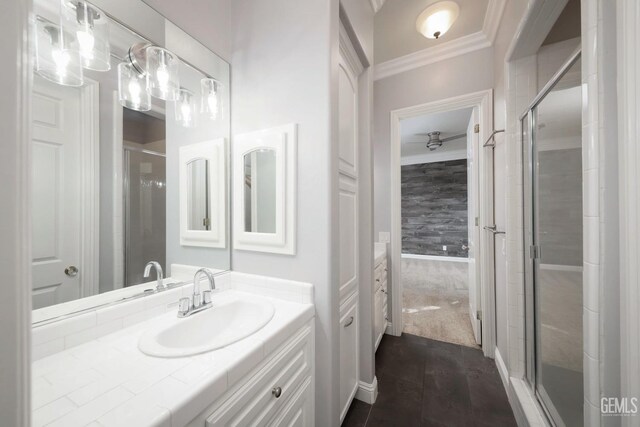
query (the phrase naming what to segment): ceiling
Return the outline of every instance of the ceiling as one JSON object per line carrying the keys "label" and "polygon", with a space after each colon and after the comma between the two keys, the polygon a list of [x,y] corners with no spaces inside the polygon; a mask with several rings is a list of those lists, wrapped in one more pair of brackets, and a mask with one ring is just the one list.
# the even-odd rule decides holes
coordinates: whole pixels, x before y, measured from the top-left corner
{"label": "ceiling", "polygon": [[431,151],[425,146],[429,136],[416,134],[438,131],[442,132],[439,138],[443,139],[455,135],[465,133],[470,120],[473,108],[467,108],[458,110],[419,116],[401,121],[401,157],[406,157],[419,155],[440,154],[447,152],[466,149],[466,139],[462,138],[446,142],[440,147],[434,151]]}
{"label": "ceiling", "polygon": [[460,14],[449,31],[437,40],[429,39],[418,33],[415,27],[417,17],[424,9],[441,0],[386,0],[383,6],[375,15],[374,30],[374,59],[376,64],[429,48],[460,37],[481,31],[489,0],[455,0],[460,7]]}

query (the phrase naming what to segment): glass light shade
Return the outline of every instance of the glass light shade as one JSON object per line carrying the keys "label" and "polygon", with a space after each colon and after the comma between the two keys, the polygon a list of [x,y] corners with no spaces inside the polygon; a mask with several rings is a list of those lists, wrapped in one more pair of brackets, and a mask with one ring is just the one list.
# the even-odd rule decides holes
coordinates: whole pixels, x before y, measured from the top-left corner
{"label": "glass light shade", "polygon": [[443,1],[434,4],[425,9],[418,17],[416,23],[416,30],[428,38],[437,39],[446,33],[450,28],[459,15],[459,5],[453,1]]}
{"label": "glass light shade", "polygon": [[148,76],[148,80],[147,91],[153,96],[157,98],[169,101],[173,101],[177,100],[180,91],[179,72],[179,59],[171,52],[163,48],[156,46],[148,46],[145,51],[146,55],[146,69]]}
{"label": "glass light shade", "polygon": [[79,51],[71,47],[74,39],[73,33],[66,32],[61,30],[61,26],[54,24],[37,16],[35,28],[35,71],[41,76],[53,82],[61,85],[78,87],[83,85],[83,72],[81,59]]}
{"label": "glass light shade", "polygon": [[200,111],[206,115],[209,119],[216,120],[222,117],[223,110],[222,109],[222,98],[221,93],[224,87],[217,80],[210,78],[203,78],[201,81],[201,107]]}
{"label": "glass light shade", "polygon": [[118,64],[118,84],[119,100],[121,105],[132,110],[141,111],[149,111],[151,108],[151,95],[146,91],[147,83],[147,75],[139,73],[129,62]]}
{"label": "glass light shade", "polygon": [[69,22],[68,26],[74,29],[77,42],[77,48],[80,53],[83,65],[85,68],[97,71],[108,71],[111,67],[110,60],[109,27],[109,21],[106,15],[99,9],[81,0],[61,0],[62,19]]}
{"label": "glass light shade", "polygon": [[190,128],[195,126],[196,107],[194,93],[188,90],[183,88],[179,90],[178,98],[174,106],[175,116],[176,121],[184,127]]}

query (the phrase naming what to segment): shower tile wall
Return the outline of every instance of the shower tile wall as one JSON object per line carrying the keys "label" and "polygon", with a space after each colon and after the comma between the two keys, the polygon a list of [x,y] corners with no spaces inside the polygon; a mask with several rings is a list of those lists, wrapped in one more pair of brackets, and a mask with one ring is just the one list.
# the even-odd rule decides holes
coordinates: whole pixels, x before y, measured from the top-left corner
{"label": "shower tile wall", "polygon": [[[402,252],[409,254],[467,257],[467,252],[461,248],[468,243],[467,220],[467,159],[401,166],[402,211]],[[443,245],[448,248],[443,251]]]}

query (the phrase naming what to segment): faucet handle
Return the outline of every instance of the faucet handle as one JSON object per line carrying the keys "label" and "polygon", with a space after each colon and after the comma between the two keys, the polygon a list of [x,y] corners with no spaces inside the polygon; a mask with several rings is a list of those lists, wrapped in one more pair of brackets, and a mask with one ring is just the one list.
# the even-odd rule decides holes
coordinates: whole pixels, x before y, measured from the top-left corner
{"label": "faucet handle", "polygon": [[180,315],[184,315],[188,313],[189,312],[191,303],[190,298],[186,297],[182,298],[180,298],[178,305],[178,314]]}
{"label": "faucet handle", "polygon": [[192,299],[192,305],[194,309],[199,308],[202,304],[202,298],[200,294],[198,293],[194,293]]}
{"label": "faucet handle", "polygon": [[211,290],[204,290],[202,296],[202,301],[204,305],[209,304],[210,304],[212,300],[211,295],[212,294]]}

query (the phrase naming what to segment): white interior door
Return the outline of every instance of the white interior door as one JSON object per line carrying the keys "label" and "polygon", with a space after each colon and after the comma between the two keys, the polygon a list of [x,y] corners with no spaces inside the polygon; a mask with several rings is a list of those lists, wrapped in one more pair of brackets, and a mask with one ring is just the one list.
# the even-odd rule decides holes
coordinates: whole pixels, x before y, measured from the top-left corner
{"label": "white interior door", "polygon": [[478,252],[480,240],[479,219],[479,161],[479,133],[475,133],[475,126],[478,122],[478,116],[477,109],[474,108],[470,121],[467,128],[467,192],[468,214],[468,275],[469,297],[469,314],[475,339],[478,344],[481,344],[481,329],[482,325],[479,313],[481,312],[481,299],[479,269],[479,254]]}
{"label": "white interior door", "polygon": [[[34,80],[32,106],[33,112],[32,143],[32,244],[33,308],[39,308],[79,298],[82,294],[82,267],[79,263],[81,227],[80,214],[81,195],[80,174],[81,151],[80,146],[80,90],[51,83],[36,76]],[[72,267],[79,269],[75,275]]]}

